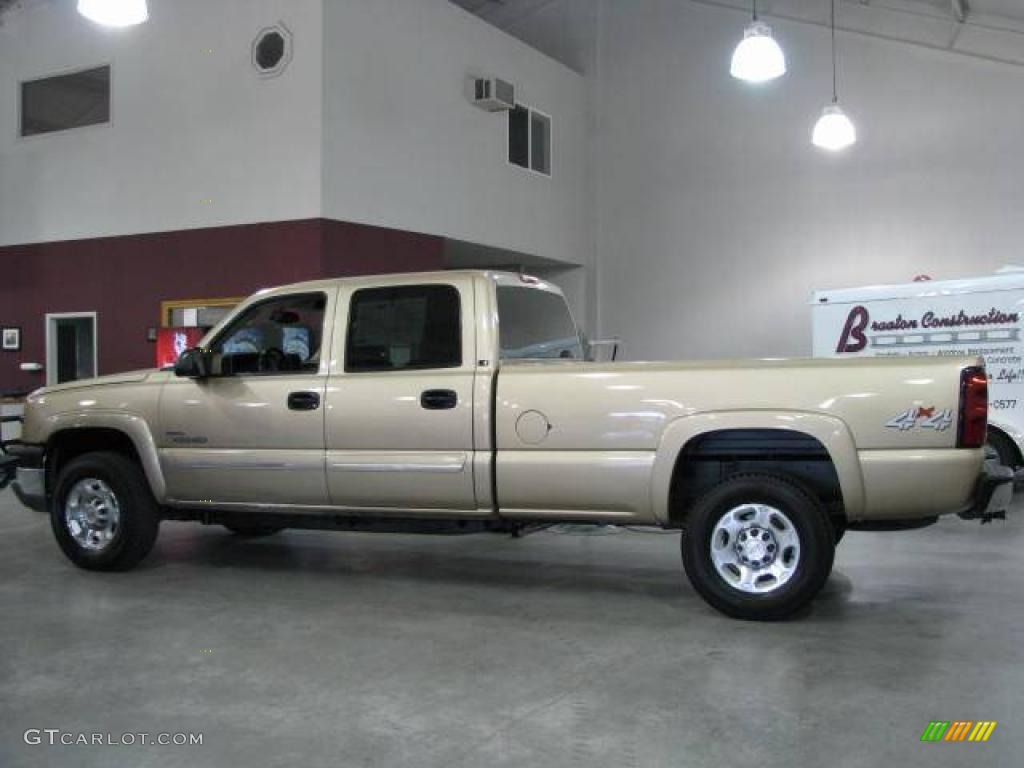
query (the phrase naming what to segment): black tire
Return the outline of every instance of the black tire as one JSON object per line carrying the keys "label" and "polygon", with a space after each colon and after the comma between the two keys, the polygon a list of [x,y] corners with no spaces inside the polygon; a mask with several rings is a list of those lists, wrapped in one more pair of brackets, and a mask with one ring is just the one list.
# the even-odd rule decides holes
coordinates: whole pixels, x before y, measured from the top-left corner
{"label": "black tire", "polygon": [[255,538],[267,536],[275,534],[283,530],[285,526],[239,522],[222,524],[226,529],[239,536]]}
{"label": "black tire", "polygon": [[[109,452],[96,452],[82,455],[69,462],[59,473],[51,503],[51,525],[60,548],[71,561],[81,568],[102,571],[121,571],[131,569],[151,551],[158,533],[160,520],[159,507],[153,497],[143,471],[137,463],[121,454]],[[118,522],[106,544],[101,549],[91,549],[84,546],[72,535],[65,513],[68,496],[77,485],[88,479],[98,479],[112,492],[119,508]]]}
{"label": "black tire", "polygon": [[987,437],[987,446],[993,450],[997,455],[1000,464],[1016,469],[1021,465],[1019,455],[1015,445],[1011,439],[1002,432],[993,429],[989,429]]}
{"label": "black tire", "polygon": [[832,517],[830,520],[832,527],[834,544],[837,546],[843,539],[847,530],[847,524],[845,519],[837,517]]}
{"label": "black tire", "polygon": [[[749,620],[779,620],[790,616],[808,604],[823,587],[832,569],[835,549],[834,531],[820,502],[801,486],[784,477],[767,474],[742,474],[731,477],[713,488],[697,501],[688,516],[681,544],[685,570],[693,587],[712,607],[733,618]],[[764,592],[757,593],[740,589],[724,577],[713,562],[711,551],[712,536],[719,521],[736,508],[748,504],[766,505],[782,513],[793,529],[786,529],[788,537],[795,536],[799,547],[787,579],[777,587],[769,587],[773,577],[766,572],[756,580],[769,580]],[[734,545],[727,535],[719,531],[721,551],[729,551],[722,541]],[[785,552],[777,551],[774,557],[781,560]],[[798,548],[787,548],[786,552],[792,555]],[[781,520],[776,516],[774,520],[777,525]],[[784,548],[780,538],[779,551]]]}

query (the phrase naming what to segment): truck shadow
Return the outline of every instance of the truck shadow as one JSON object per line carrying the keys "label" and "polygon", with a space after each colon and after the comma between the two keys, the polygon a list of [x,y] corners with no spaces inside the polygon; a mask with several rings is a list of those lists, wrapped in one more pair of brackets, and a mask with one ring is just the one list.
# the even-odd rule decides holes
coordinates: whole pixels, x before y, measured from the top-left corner
{"label": "truck shadow", "polygon": [[[389,535],[324,533],[303,536],[299,542],[287,533],[256,541],[208,531],[196,537],[183,528],[177,536],[163,536],[139,569],[158,570],[170,566],[229,572],[238,570],[269,575],[264,581],[287,592],[290,584],[309,587],[311,578],[320,586],[333,588],[336,581],[351,590],[404,587],[416,584],[464,589],[468,587],[504,597],[543,591],[545,598],[568,596],[611,599],[643,597],[673,612],[699,610],[717,615],[695,592],[684,574],[674,536],[671,547],[644,548],[635,539],[621,552],[573,549],[568,553],[547,541],[534,546],[530,538],[515,540],[487,534],[452,537],[410,537]],[[852,582],[847,576],[835,570],[816,601],[793,619],[815,618],[837,620],[847,618]],[[487,553],[480,553],[480,545],[486,542]]]}

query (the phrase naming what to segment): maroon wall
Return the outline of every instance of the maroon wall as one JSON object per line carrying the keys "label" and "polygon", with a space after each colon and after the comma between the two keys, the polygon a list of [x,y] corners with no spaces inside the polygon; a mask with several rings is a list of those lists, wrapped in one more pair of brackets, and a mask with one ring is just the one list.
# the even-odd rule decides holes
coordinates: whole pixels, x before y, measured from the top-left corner
{"label": "maroon wall", "polygon": [[260,288],[309,279],[354,274],[439,269],[443,267],[443,241],[436,237],[336,221],[312,219],[95,239],[0,247],[0,326],[22,327],[22,352],[0,351],[0,392],[32,389],[45,383],[45,373],[30,374],[19,371],[20,362],[45,362],[44,316],[48,312],[98,312],[99,373],[103,374],[154,365],[155,345],[146,339],[146,329],[160,325],[160,302],[164,300],[245,296]]}
{"label": "maroon wall", "polygon": [[325,277],[393,272],[427,271],[442,269],[444,262],[444,240],[439,237],[332,220],[322,220],[323,245],[321,270]]}

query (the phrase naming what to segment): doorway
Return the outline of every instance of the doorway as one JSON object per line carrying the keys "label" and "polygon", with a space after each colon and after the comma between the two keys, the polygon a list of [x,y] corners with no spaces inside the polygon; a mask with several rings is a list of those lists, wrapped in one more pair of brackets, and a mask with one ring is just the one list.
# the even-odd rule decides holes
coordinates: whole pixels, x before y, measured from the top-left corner
{"label": "doorway", "polygon": [[82,312],[80,313],[46,314],[46,373],[48,386],[97,376],[97,312]]}

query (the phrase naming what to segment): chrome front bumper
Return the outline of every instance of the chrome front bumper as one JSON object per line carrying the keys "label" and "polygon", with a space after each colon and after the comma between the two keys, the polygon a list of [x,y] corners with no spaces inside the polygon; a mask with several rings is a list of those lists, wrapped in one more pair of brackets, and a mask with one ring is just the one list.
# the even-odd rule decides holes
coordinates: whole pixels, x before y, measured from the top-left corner
{"label": "chrome front bumper", "polygon": [[47,501],[45,489],[45,469],[39,469],[18,467],[16,471],[16,478],[12,487],[15,494],[23,505],[40,512],[47,512]]}
{"label": "chrome front bumper", "polygon": [[46,478],[43,447],[22,443],[18,441],[10,441],[0,446],[0,490],[11,484],[15,494],[22,504],[32,509],[43,512],[47,511]]}
{"label": "chrome front bumper", "polygon": [[9,456],[0,452],[0,490],[4,489],[15,479],[18,461],[16,457]]}

